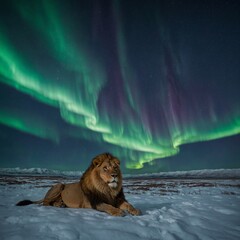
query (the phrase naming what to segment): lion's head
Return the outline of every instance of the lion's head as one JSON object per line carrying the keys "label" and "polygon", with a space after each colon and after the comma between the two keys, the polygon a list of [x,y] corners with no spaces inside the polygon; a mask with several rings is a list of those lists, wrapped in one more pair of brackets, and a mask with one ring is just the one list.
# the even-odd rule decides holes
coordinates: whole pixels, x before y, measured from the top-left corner
{"label": "lion's head", "polygon": [[115,157],[108,153],[104,153],[97,156],[93,159],[91,165],[84,175],[84,179],[88,182],[87,186],[92,185],[99,191],[102,192],[110,191],[119,192],[122,187],[122,176],[120,168],[120,161]]}
{"label": "lion's head", "polygon": [[94,170],[104,182],[105,183],[111,188],[117,188],[118,185],[121,184],[122,177],[121,176],[121,172],[119,167],[120,165],[120,161],[116,158],[111,155],[111,154],[106,153],[98,156],[93,159],[92,163],[95,167]]}

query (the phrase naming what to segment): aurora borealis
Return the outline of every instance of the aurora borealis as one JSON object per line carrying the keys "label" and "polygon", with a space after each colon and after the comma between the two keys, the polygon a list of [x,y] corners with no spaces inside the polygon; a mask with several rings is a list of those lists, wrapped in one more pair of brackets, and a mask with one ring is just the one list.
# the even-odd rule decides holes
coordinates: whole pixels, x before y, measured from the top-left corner
{"label": "aurora borealis", "polygon": [[146,1],[87,0],[75,1],[40,0],[36,1],[22,0],[1,2],[0,17],[0,141],[1,167],[47,167],[57,169],[84,169],[95,155],[102,152],[110,152],[122,159],[124,172],[140,169],[144,172],[151,171],[206,168],[240,167],[240,121],[240,5],[237,0],[221,1],[156,1],[152,0]]}

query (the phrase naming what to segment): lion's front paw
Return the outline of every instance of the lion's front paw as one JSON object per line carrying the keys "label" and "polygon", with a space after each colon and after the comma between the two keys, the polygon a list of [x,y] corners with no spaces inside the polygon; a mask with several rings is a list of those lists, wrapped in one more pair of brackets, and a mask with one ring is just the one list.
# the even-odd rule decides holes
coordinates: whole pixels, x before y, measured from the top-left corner
{"label": "lion's front paw", "polygon": [[131,208],[129,211],[130,214],[137,216],[141,215],[141,211],[139,209]]}
{"label": "lion's front paw", "polygon": [[125,214],[123,210],[116,208],[115,209],[111,209],[111,211],[109,213],[110,215],[115,216],[124,216]]}

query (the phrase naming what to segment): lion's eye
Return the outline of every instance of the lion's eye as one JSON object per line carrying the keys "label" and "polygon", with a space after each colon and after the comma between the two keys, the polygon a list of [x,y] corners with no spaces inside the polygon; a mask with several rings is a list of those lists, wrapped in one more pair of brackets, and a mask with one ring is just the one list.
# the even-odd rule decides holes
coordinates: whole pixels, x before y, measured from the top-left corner
{"label": "lion's eye", "polygon": [[102,168],[105,170],[103,171],[107,171],[107,167]]}

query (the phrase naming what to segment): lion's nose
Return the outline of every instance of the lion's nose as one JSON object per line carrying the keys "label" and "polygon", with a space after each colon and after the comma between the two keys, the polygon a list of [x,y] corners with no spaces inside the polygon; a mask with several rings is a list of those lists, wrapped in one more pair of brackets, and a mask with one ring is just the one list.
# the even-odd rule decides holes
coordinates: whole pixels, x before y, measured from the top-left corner
{"label": "lion's nose", "polygon": [[117,177],[117,174],[111,174],[112,177],[115,178]]}

